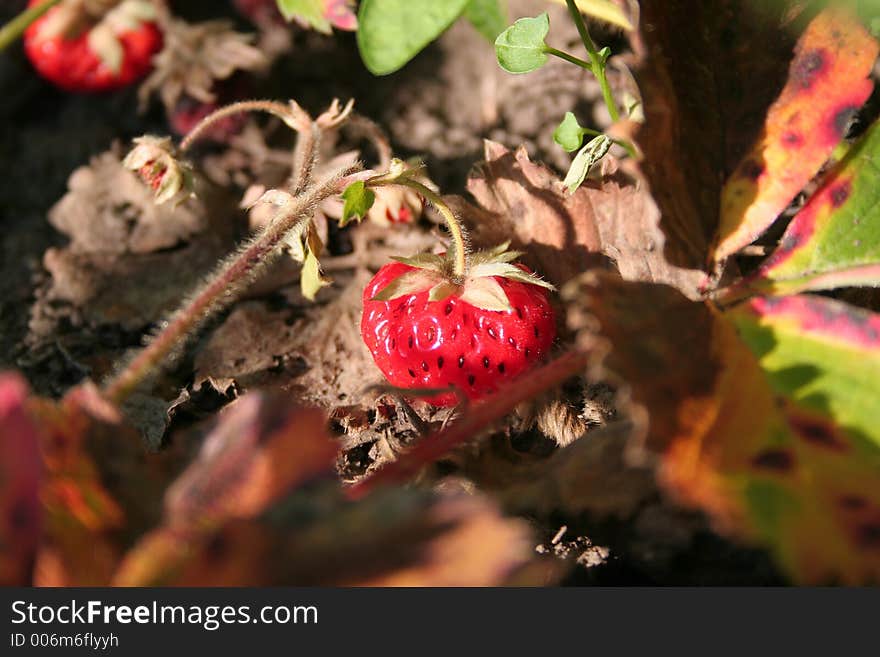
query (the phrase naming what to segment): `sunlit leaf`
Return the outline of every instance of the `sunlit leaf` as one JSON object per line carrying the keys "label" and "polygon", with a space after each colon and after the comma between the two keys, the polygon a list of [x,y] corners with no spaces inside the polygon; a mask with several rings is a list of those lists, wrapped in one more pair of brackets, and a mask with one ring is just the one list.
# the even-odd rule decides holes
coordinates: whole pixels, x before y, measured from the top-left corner
{"label": "sunlit leaf", "polygon": [[775,294],[796,292],[807,289],[827,289],[849,285],[880,285],[880,169],[876,166],[880,159],[880,123],[876,123],[824,180],[822,187],[815,193],[789,224],[776,251],[763,263],[757,275],[747,282],[750,287]]}
{"label": "sunlit leaf", "polygon": [[746,155],[725,185],[722,193],[720,225],[713,256],[716,261],[721,261],[758,237],[776,218],[819,169],[846,133],[855,114],[871,93],[873,82],[868,78],[878,54],[878,45],[856,18],[843,9],[827,9],[812,21],[798,43],[786,86],[768,113],[763,131],[753,149]]}
{"label": "sunlit leaf", "polygon": [[572,112],[566,112],[564,118],[554,131],[553,136],[554,141],[567,151],[572,152],[576,150],[581,146],[585,132]]}
{"label": "sunlit leaf", "polygon": [[362,59],[370,72],[376,75],[387,75],[401,68],[426,46],[440,35],[460,15],[468,0],[446,0],[439,2],[432,0],[362,0],[359,5],[357,40]]}
{"label": "sunlit leaf", "polygon": [[354,219],[363,219],[372,206],[376,198],[375,193],[371,190],[367,189],[363,181],[358,181],[348,186],[342,194],[344,202],[340,226],[344,226]]}
{"label": "sunlit leaf", "polygon": [[521,18],[499,35],[495,41],[495,51],[500,66],[506,71],[512,73],[527,73],[538,69],[546,63],[548,57],[544,40],[549,31],[549,17],[547,12],[533,18]]}
{"label": "sunlit leaf", "polygon": [[613,143],[606,135],[599,135],[584,145],[574,158],[562,184],[567,187],[569,193],[573,193],[583,182],[592,167],[606,155]]}

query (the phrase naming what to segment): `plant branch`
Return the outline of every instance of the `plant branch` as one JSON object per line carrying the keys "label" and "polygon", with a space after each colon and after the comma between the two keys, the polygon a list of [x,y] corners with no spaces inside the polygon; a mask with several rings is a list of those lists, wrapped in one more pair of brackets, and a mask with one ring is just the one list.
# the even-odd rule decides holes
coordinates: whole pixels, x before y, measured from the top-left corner
{"label": "plant branch", "polygon": [[154,375],[171,361],[187,341],[212,315],[233,303],[244,290],[280,252],[280,248],[289,236],[311,218],[322,201],[341,191],[345,177],[361,168],[359,163],[336,173],[328,179],[299,196],[290,198],[256,237],[242,245],[236,252],[220,264],[204,285],[191,295],[187,301],[163,323],[161,329],[131,361],[104,384],[104,394],[112,403],[121,404],[143,382]]}
{"label": "plant branch", "polygon": [[557,57],[581,67],[595,74],[593,67],[590,63],[567,53],[551,47],[546,45],[543,52]]}
{"label": "plant branch", "polygon": [[611,117],[612,121],[617,122],[620,117],[618,108],[614,99],[607,79],[605,63],[589,33],[588,29],[579,10],[576,5],[575,0],[566,0],[567,7],[576,25],[582,41],[588,53],[591,64],[591,69],[599,82],[602,92],[604,101]]}
{"label": "plant branch", "polygon": [[242,101],[225,106],[204,117],[182,140],[180,144],[180,150],[185,151],[213,124],[231,115],[244,112],[261,111],[277,116],[287,123],[293,119],[291,108],[284,104],[276,101],[255,100],[251,101]]}
{"label": "plant branch", "polygon": [[18,39],[29,26],[43,15],[50,9],[62,0],[47,0],[39,5],[32,6],[26,9],[0,28],[0,51],[2,51]]}
{"label": "plant branch", "polygon": [[441,196],[425,185],[408,177],[400,177],[386,180],[379,178],[367,183],[372,186],[399,184],[409,187],[418,192],[433,205],[443,217],[447,225],[452,239],[453,261],[452,275],[454,284],[462,284],[467,268],[467,259],[469,251],[467,235],[462,225]]}

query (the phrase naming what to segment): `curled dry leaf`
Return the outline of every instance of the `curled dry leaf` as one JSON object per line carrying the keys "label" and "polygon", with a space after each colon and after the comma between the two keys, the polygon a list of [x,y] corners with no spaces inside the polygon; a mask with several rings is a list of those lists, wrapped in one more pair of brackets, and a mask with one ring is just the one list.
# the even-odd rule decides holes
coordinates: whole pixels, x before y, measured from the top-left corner
{"label": "curled dry leaf", "polygon": [[414,490],[400,489],[384,491],[357,503],[343,501],[335,485],[312,486],[289,496],[260,519],[233,519],[212,533],[211,539],[184,552],[181,548],[182,537],[168,528],[151,533],[126,559],[114,582],[121,585],[143,585],[160,584],[216,586],[257,585],[337,586],[489,586],[502,584],[516,571],[530,562],[533,544],[524,522],[503,518],[495,506],[482,497],[436,496]]}
{"label": "curled dry leaf", "polygon": [[265,70],[269,62],[266,56],[255,46],[253,36],[233,31],[232,23],[221,20],[190,24],[180,20],[167,20],[165,26],[163,50],[154,58],[154,70],[139,88],[140,103],[145,104],[151,94],[157,92],[167,112],[171,115],[184,95],[204,103],[216,102],[215,81],[228,79],[237,71],[259,72]]}
{"label": "curled dry leaf", "polygon": [[114,148],[93,158],[90,163],[75,170],[68,179],[68,193],[50,209],[49,219],[52,224],[71,239],[70,250],[75,253],[146,253],[170,248],[187,241],[206,226],[204,203],[194,199],[178,205],[155,203],[151,191],[138,179],[137,175],[125,168],[120,159],[118,149]]}
{"label": "curled dry leaf", "polygon": [[659,213],[656,205],[645,187],[619,170],[613,161],[606,164],[601,181],[584,185],[571,194],[567,193],[560,179],[544,166],[531,161],[522,147],[514,153],[488,140],[485,144],[485,162],[479,165],[468,181],[468,188],[484,211],[456,200],[456,207],[471,226],[475,242],[492,244],[514,236],[514,247],[526,251],[526,261],[557,286],[593,267],[600,266],[611,260],[624,279],[663,282],[674,285],[691,298],[699,298],[699,287],[704,277],[701,272],[671,266],[664,257],[664,238],[658,227]]}

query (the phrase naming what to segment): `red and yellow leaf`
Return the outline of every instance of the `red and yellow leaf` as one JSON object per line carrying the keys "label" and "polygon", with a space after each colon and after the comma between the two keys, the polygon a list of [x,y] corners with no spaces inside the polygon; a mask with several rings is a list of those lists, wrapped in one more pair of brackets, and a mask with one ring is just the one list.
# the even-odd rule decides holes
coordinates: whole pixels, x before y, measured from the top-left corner
{"label": "red and yellow leaf", "polygon": [[799,41],[790,67],[788,81],[780,96],[769,110],[761,136],[733,173],[722,191],[720,223],[712,258],[718,263],[753,241],[769,226],[821,167],[844,136],[855,114],[871,93],[874,84],[868,77],[878,54],[878,44],[856,18],[845,9],[825,9],[812,21]]}
{"label": "red and yellow leaf", "polygon": [[628,383],[635,417],[640,421],[643,447],[658,457],[658,478],[679,502],[705,510],[719,531],[769,549],[792,579],[801,583],[868,583],[880,581],[880,423],[880,397],[880,316],[822,297],[757,298],[722,315],[705,304],[690,302],[669,287],[623,282],[603,275],[579,286],[573,293],[584,299],[608,350],[604,365]]}
{"label": "red and yellow leaf", "polygon": [[42,528],[42,510],[39,499],[39,491],[42,473],[42,465],[39,452],[40,436],[38,428],[26,409],[27,385],[21,377],[15,374],[3,373],[0,377],[0,586],[20,586],[29,584],[31,580],[31,571]]}
{"label": "red and yellow leaf", "polygon": [[880,123],[875,123],[861,140],[851,148],[844,158],[828,175],[820,188],[789,224],[776,250],[743,286],[763,293],[788,294],[808,289],[828,289],[850,285],[866,285],[877,286],[880,282],[880,171],[876,164],[880,155]]}

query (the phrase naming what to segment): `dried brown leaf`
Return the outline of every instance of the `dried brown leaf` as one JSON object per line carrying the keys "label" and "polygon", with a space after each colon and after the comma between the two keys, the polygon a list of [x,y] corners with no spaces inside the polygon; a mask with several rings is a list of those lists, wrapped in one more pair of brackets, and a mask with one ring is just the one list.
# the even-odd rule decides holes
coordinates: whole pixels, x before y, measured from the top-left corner
{"label": "dried brown leaf", "polygon": [[117,148],[93,157],[90,163],[75,170],[68,179],[68,193],[50,210],[49,219],[53,226],[71,238],[70,250],[76,253],[146,253],[169,248],[185,242],[207,226],[204,203],[193,200],[173,207],[169,204],[158,205],[154,202],[152,193],[139,179],[136,174],[123,168]]}
{"label": "dried brown leaf", "polygon": [[474,238],[478,243],[493,243],[513,237],[514,245],[527,253],[526,260],[557,286],[593,267],[612,261],[624,279],[664,282],[674,285],[694,299],[700,296],[699,287],[704,277],[701,272],[672,266],[664,258],[664,238],[658,227],[659,215],[656,205],[644,186],[618,169],[616,161],[611,158],[605,163],[601,180],[584,184],[573,194],[568,194],[557,176],[541,165],[530,161],[523,147],[514,153],[493,142],[486,142],[485,160],[468,181],[468,188],[483,209],[476,209],[459,200],[455,205],[473,228]]}

